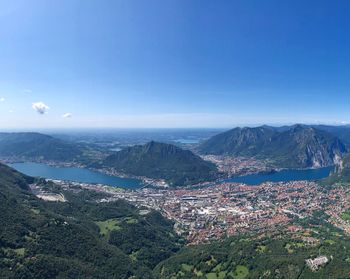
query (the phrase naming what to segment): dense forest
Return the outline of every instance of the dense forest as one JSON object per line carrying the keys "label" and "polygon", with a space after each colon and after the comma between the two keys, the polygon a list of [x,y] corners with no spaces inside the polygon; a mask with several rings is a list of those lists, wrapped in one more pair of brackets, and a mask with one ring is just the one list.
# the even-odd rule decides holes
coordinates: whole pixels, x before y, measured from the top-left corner
{"label": "dense forest", "polygon": [[210,181],[218,177],[218,172],[216,167],[213,163],[205,161],[201,158],[188,150],[184,150],[174,145],[156,142],[152,141],[144,145],[138,145],[131,147],[125,149],[107,157],[103,163],[103,166],[111,167],[122,172],[139,176],[144,176],[157,179],[164,179],[172,186],[178,186],[203,182]]}
{"label": "dense forest", "polygon": [[150,278],[152,269],[162,260],[174,254],[181,246],[181,241],[173,231],[173,223],[163,218],[158,212],[151,211],[141,214],[141,210],[123,201],[118,201],[110,203],[97,203],[93,200],[102,198],[103,194],[87,191],[82,191],[77,194],[68,192],[64,193],[68,201],[64,203],[46,202],[38,199],[28,190],[28,183],[34,182],[32,178],[24,176],[4,165],[0,165],[0,270],[1,278],[128,278],[133,275],[137,278]]}

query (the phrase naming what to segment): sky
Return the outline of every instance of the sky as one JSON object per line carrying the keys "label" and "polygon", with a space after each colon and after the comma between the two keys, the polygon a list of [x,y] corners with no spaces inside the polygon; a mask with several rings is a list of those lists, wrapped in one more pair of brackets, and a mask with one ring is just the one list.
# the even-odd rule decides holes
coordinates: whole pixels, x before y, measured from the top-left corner
{"label": "sky", "polygon": [[0,0],[0,129],[11,128],[105,128],[169,127],[229,127],[245,125],[307,123],[350,124],[350,35],[349,1],[259,0],[223,1],[189,0],[103,0],[59,0]]}

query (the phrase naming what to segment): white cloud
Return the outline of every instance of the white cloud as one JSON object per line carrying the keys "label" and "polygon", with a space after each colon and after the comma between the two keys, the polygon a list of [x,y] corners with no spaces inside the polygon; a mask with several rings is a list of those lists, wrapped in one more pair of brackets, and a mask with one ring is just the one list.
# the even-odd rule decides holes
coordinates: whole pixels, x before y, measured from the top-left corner
{"label": "white cloud", "polygon": [[4,96],[3,98],[2,96],[0,99],[0,102],[4,102],[5,100]]}
{"label": "white cloud", "polygon": [[44,114],[48,113],[49,108],[50,109],[47,105],[42,102],[34,102],[36,103],[32,103],[32,108],[40,114]]}
{"label": "white cloud", "polygon": [[72,117],[72,113],[66,113],[61,116],[64,118],[71,118]]}
{"label": "white cloud", "polygon": [[24,89],[23,92],[26,93],[32,93],[32,90],[30,89]]}

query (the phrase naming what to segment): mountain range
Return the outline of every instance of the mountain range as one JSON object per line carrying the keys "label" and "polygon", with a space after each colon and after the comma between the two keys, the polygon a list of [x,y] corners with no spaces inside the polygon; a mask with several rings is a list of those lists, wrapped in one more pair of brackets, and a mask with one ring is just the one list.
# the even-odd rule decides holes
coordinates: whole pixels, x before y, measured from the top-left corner
{"label": "mountain range", "polygon": [[[220,176],[216,167],[213,163],[206,161],[191,151],[182,149],[175,145],[151,141],[147,144],[128,147],[118,152],[112,152],[108,150],[101,150],[95,146],[59,139],[51,136],[38,133],[0,133],[0,158],[14,160],[38,161],[73,162],[96,168],[111,168],[126,175],[137,176],[142,176],[155,179],[163,179],[171,186],[177,186],[195,184],[216,179]],[[276,127],[264,126],[253,128],[236,128],[214,136],[202,143],[198,148],[199,153],[206,154],[249,157],[267,160],[276,168],[307,168],[322,167],[337,164],[347,151],[346,144],[333,134],[324,130],[304,125],[292,125],[294,126]]]}
{"label": "mountain range", "polygon": [[284,130],[265,126],[253,128],[236,128],[212,137],[199,146],[199,151],[203,154],[226,155],[233,156],[254,157],[258,159],[269,159],[276,167],[293,168],[300,168],[323,167],[337,164],[342,156],[347,152],[347,148],[341,140],[330,133],[316,128],[296,125]]}
{"label": "mountain range", "polygon": [[325,131],[340,139],[349,149],[350,145],[350,125],[324,125],[318,124],[320,125],[313,124],[315,125],[299,124],[294,124],[296,125],[286,126],[277,127],[265,125],[264,126],[275,130],[281,132],[289,130],[296,126],[301,126],[305,128],[314,128],[320,130]]}

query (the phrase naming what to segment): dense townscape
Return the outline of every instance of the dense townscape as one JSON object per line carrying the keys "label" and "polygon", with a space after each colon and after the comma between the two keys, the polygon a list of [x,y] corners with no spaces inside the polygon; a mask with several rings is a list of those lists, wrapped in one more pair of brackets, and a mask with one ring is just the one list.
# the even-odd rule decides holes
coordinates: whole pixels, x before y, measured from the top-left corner
{"label": "dense townscape", "polygon": [[249,157],[237,156],[213,155],[202,155],[202,159],[210,161],[217,165],[220,172],[225,173],[229,177],[240,175],[250,174],[254,173],[271,172],[277,169],[270,166],[272,163],[267,160],[260,160],[253,158]]}
{"label": "dense townscape", "polygon": [[350,206],[350,190],[342,187],[337,187],[329,190],[315,182],[301,181],[278,183],[267,182],[257,186],[251,186],[234,183],[226,183],[213,186],[190,189],[169,189],[145,188],[131,191],[107,186],[72,182],[54,181],[66,190],[77,191],[86,189],[108,193],[108,197],[99,200],[99,202],[110,202],[120,199],[124,199],[140,207],[146,207],[160,211],[166,217],[175,221],[175,228],[178,233],[186,236],[189,245],[204,243],[245,232],[262,232],[267,231],[271,232],[286,229],[292,232],[297,231],[299,226],[294,225],[294,221],[310,217],[316,212],[324,210],[328,216],[328,222],[350,234],[350,216],[346,213]]}

